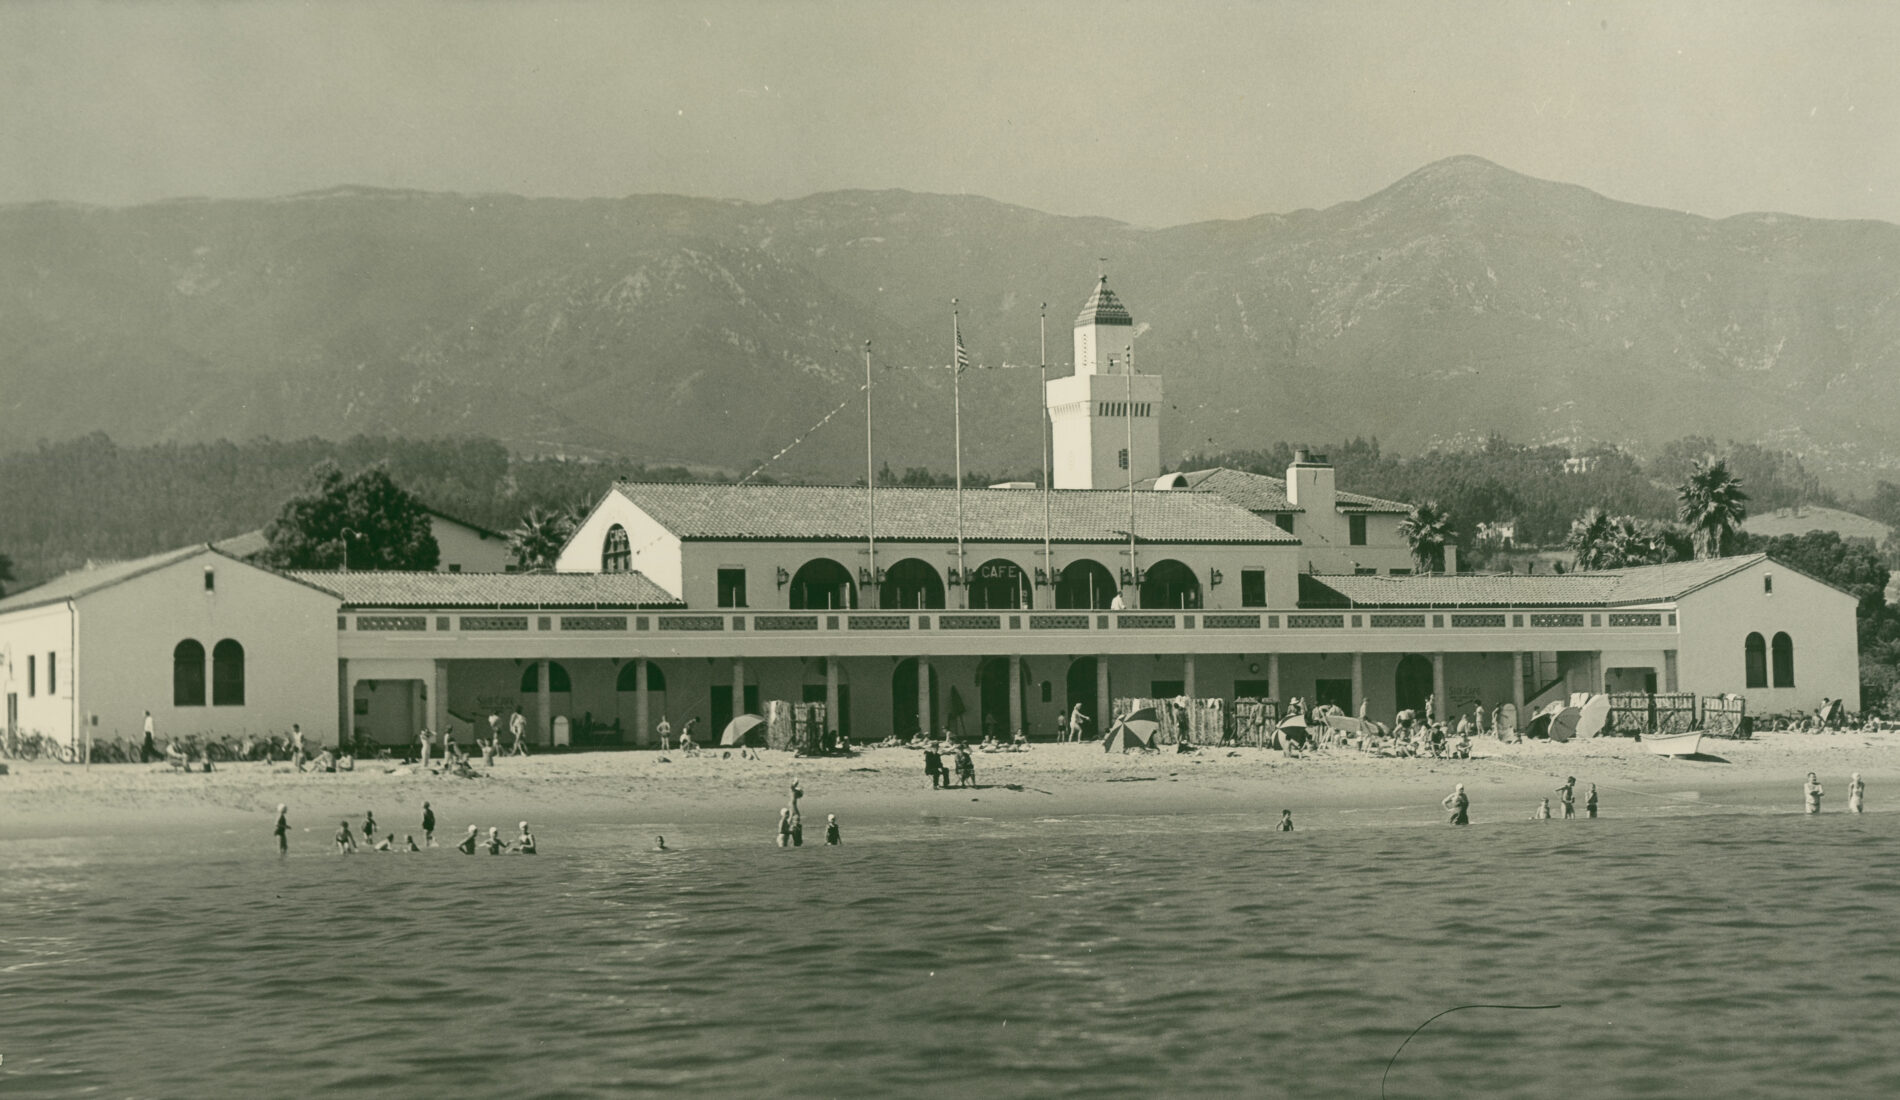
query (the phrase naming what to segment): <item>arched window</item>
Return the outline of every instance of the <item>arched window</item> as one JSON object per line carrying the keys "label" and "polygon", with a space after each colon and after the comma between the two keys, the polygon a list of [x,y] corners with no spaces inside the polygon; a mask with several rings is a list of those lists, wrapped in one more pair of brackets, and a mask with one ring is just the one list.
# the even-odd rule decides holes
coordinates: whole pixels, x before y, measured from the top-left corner
{"label": "arched window", "polygon": [[1198,608],[1201,603],[1201,589],[1197,576],[1181,562],[1167,558],[1147,567],[1140,589],[1140,605],[1142,609]]}
{"label": "arched window", "polygon": [[[616,690],[620,692],[636,692],[639,661],[629,661],[621,666],[617,675]],[[656,663],[650,661],[646,663],[647,675],[647,688],[650,693],[664,693],[667,689],[664,675]]]}
{"label": "arched window", "polygon": [[790,584],[790,608],[795,609],[849,609],[857,607],[857,589],[848,569],[832,559],[820,558],[805,563],[794,575]]}
{"label": "arched window", "polygon": [[1758,633],[1750,633],[1745,640],[1745,687],[1750,688],[1765,688],[1769,686],[1767,663],[1766,645],[1763,636]]}
{"label": "arched window", "polygon": [[1070,563],[1061,570],[1056,586],[1056,608],[1061,609],[1107,609],[1120,590],[1114,575],[1105,567],[1094,561],[1082,559]]}
{"label": "arched window", "polygon": [[[571,683],[567,670],[557,662],[548,662],[548,679],[550,692],[555,693],[572,692]],[[539,681],[537,663],[531,663],[524,668],[519,691],[525,694],[539,693]]]}
{"label": "arched window", "polygon": [[1795,686],[1794,675],[1794,648],[1791,636],[1784,632],[1778,632],[1773,638],[1771,643],[1772,659],[1773,686],[1777,688],[1791,688]]}
{"label": "arched window", "polygon": [[945,587],[941,574],[928,563],[916,558],[906,558],[895,563],[885,570],[880,592],[880,606],[887,610],[914,609],[941,609],[945,607]]}
{"label": "arched window", "polygon": [[175,645],[173,656],[174,706],[205,706],[206,658],[204,647],[195,640],[187,639]]}
{"label": "arched window", "polygon": [[226,639],[217,643],[213,650],[212,701],[213,706],[242,706],[245,702],[245,656],[243,646],[233,639]]}
{"label": "arched window", "polygon": [[1032,600],[1029,575],[1017,564],[1006,559],[990,559],[970,572],[968,587],[968,605],[974,609],[1017,609],[1031,606]]}
{"label": "arched window", "polygon": [[623,526],[615,524],[607,532],[603,544],[601,572],[631,572],[631,554],[629,538]]}

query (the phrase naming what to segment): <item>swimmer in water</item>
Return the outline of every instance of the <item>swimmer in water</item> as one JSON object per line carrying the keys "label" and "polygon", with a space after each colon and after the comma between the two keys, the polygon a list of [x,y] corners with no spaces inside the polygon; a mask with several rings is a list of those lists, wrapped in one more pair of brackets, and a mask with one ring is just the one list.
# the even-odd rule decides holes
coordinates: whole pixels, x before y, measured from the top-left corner
{"label": "swimmer in water", "polygon": [[1463,784],[1458,784],[1453,793],[1445,798],[1441,803],[1448,812],[1448,824],[1456,826],[1469,825],[1469,799]]}
{"label": "swimmer in water", "polygon": [[1848,810],[1852,813],[1859,814],[1863,812],[1863,805],[1865,784],[1860,777],[1860,773],[1856,772],[1851,775],[1848,799]]}
{"label": "swimmer in water", "polygon": [[373,845],[373,850],[385,852],[392,850],[393,837],[389,834],[385,834],[382,838]]}
{"label": "swimmer in water", "polygon": [[777,827],[777,846],[782,848],[789,846],[792,833],[792,811],[788,808],[782,808]]}
{"label": "swimmer in water", "polygon": [[357,845],[347,820],[339,822],[339,830],[335,837],[336,850],[340,853],[348,853],[357,851]]}
{"label": "swimmer in water", "polygon": [[1277,825],[1277,831],[1294,831],[1294,824],[1292,818],[1291,811],[1287,809],[1283,809],[1281,817]]}
{"label": "swimmer in water", "polygon": [[457,847],[462,853],[472,855],[475,851],[477,843],[477,829],[476,825],[469,825],[465,836],[462,841],[458,843]]}
{"label": "swimmer in water", "polygon": [[1575,808],[1574,803],[1576,778],[1568,777],[1565,784],[1554,791],[1559,795],[1562,808],[1562,817],[1566,819],[1575,818]]}
{"label": "swimmer in water", "polygon": [[418,852],[421,850],[414,839],[412,835],[406,835],[405,838],[406,851],[411,852]]}
{"label": "swimmer in water", "polygon": [[1544,798],[1532,815],[1533,820],[1546,820],[1551,819],[1552,815],[1548,798]]}
{"label": "swimmer in water", "polygon": [[484,845],[489,855],[497,855],[508,848],[507,844],[500,839],[497,827],[490,827]]}
{"label": "swimmer in water", "polygon": [[829,846],[838,846],[841,842],[840,831],[835,814],[828,814],[825,843]]}
{"label": "swimmer in water", "polygon": [[1821,813],[1821,801],[1824,793],[1824,789],[1819,781],[1816,773],[1810,771],[1807,775],[1807,781],[1804,785],[1803,789],[1805,800],[1805,812],[1811,815]]}
{"label": "swimmer in water", "polygon": [[528,826],[528,822],[522,820],[519,824],[519,836],[513,847],[518,854],[537,854],[536,842]]}
{"label": "swimmer in water", "polygon": [[287,836],[289,829],[287,822],[287,806],[280,803],[277,808],[277,819],[274,830],[279,846],[280,854],[287,853]]}
{"label": "swimmer in water", "polygon": [[431,847],[435,847],[436,843],[433,835],[435,827],[435,815],[429,802],[423,802],[422,827],[425,834],[425,843]]}
{"label": "swimmer in water", "polygon": [[667,847],[667,846],[663,835],[656,836],[654,851],[665,852],[673,851]]}

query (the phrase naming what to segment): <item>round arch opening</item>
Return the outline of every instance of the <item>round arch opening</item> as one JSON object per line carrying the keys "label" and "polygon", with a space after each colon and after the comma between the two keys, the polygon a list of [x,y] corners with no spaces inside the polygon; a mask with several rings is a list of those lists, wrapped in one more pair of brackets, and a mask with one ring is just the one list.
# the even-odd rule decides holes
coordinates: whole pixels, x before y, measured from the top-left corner
{"label": "round arch opening", "polygon": [[974,609],[1021,609],[1031,606],[1031,587],[1029,577],[1022,567],[1007,559],[997,558],[985,562],[971,572],[968,584],[969,608]]}
{"label": "round arch opening", "polygon": [[1140,605],[1142,609],[1195,609],[1201,607],[1201,586],[1197,576],[1190,568],[1178,560],[1165,559],[1146,567],[1140,590]]}
{"label": "round arch opening", "polygon": [[880,588],[880,607],[889,610],[943,609],[945,605],[945,584],[940,572],[924,560],[906,557],[884,570],[884,578]]}
{"label": "round arch opening", "polygon": [[817,558],[806,563],[794,574],[790,584],[790,607],[795,610],[814,609],[854,609],[858,606],[857,586],[848,569],[834,560],[827,558]]}
{"label": "round arch opening", "polygon": [[1084,559],[1071,562],[1061,570],[1056,587],[1056,608],[1061,609],[1108,609],[1119,590],[1116,579],[1110,570],[1096,561]]}

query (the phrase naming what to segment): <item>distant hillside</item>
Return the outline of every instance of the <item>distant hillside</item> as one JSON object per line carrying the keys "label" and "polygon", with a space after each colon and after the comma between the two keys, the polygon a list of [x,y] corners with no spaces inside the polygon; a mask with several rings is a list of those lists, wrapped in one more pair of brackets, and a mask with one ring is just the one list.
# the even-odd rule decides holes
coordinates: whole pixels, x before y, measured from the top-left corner
{"label": "distant hillside", "polygon": [[1744,531],[1752,535],[1767,537],[1804,534],[1813,531],[1833,531],[1845,538],[1869,540],[1878,548],[1894,533],[1886,524],[1846,511],[1822,506],[1804,505],[1749,515],[1743,524]]}
{"label": "distant hillside", "polygon": [[[496,436],[518,451],[580,453],[746,468],[789,443],[862,384],[861,344],[870,338],[879,371],[878,455],[896,466],[949,467],[948,360],[949,299],[959,297],[972,358],[995,369],[965,376],[966,447],[978,467],[1024,469],[1037,459],[1037,303],[1050,303],[1050,359],[1065,374],[1072,320],[1101,258],[1145,332],[1136,361],[1168,377],[1165,454],[1374,434],[1399,451],[1500,433],[1529,442],[1598,439],[1649,449],[1688,432],[1768,443],[1860,488],[1900,459],[1900,359],[1900,227],[1763,214],[1716,220],[1630,205],[1463,156],[1431,165],[1368,198],[1320,210],[1146,231],[1100,219],[1058,217],[969,197],[843,191],[761,206],[658,195],[581,201],[343,189],[279,200],[170,202],[121,210],[41,203],[0,210],[0,449],[105,431],[122,444],[310,435]],[[862,468],[861,420],[846,414],[811,436],[777,467],[786,474],[843,479]]]}

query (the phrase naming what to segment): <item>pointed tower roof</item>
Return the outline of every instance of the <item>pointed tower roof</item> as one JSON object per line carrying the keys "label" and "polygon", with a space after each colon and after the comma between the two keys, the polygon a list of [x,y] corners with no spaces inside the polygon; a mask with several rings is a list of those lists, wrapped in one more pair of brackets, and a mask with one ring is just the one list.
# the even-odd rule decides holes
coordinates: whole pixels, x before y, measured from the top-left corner
{"label": "pointed tower roof", "polygon": [[1078,328],[1095,325],[1133,326],[1131,315],[1107,284],[1107,277],[1104,273],[1100,278],[1098,285],[1078,316],[1074,326]]}

